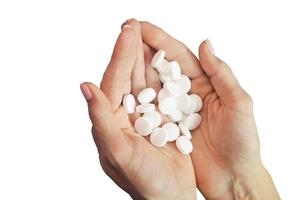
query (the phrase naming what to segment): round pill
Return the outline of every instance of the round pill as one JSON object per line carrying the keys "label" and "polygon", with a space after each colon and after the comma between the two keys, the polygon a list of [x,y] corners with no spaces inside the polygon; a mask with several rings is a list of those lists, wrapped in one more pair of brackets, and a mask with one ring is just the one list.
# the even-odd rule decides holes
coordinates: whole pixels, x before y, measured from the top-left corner
{"label": "round pill", "polygon": [[155,111],[151,111],[151,112],[146,113],[142,116],[145,117],[151,120],[153,124],[153,127],[158,127],[161,123],[161,116],[159,112]]}
{"label": "round pill", "polygon": [[132,94],[128,94],[124,96],[123,99],[123,107],[126,113],[134,113],[135,111],[136,104],[134,96]]}
{"label": "round pill", "polygon": [[174,112],[168,115],[169,119],[173,121],[173,122],[177,122],[181,120],[182,118],[182,111],[178,110],[175,110]]}
{"label": "round pill", "polygon": [[156,52],[152,59],[151,64],[152,67],[157,68],[163,63],[164,58],[166,54],[166,52],[162,50],[160,50]]}
{"label": "round pill", "polygon": [[184,122],[188,115],[183,112],[182,115],[182,120],[181,118],[180,122],[184,123]]}
{"label": "round pill", "polygon": [[167,133],[161,128],[158,127],[154,129],[150,136],[150,140],[151,144],[152,144],[157,147],[163,147],[167,142],[168,136],[167,138]]}
{"label": "round pill", "polygon": [[191,94],[190,96],[192,100],[196,102],[196,108],[194,112],[199,112],[201,109],[203,105],[203,101],[202,100],[200,96],[199,98],[199,96],[195,94]]}
{"label": "round pill", "polygon": [[171,96],[166,90],[162,89],[158,92],[157,100],[158,98],[158,102],[160,102],[164,99],[168,97],[172,97]]}
{"label": "round pill", "polygon": [[169,123],[165,123],[162,127],[162,129],[166,132],[168,137],[168,141],[170,142],[174,141],[179,137],[180,133],[179,127],[174,123],[172,122],[167,122]]}
{"label": "round pill", "polygon": [[172,61],[170,62],[169,62],[167,66],[168,68],[168,74],[171,78],[172,80],[176,80],[180,79],[181,75],[181,71],[180,66],[176,61]]}
{"label": "round pill", "polygon": [[140,135],[145,136],[149,135],[152,131],[153,127],[152,125],[153,125],[151,121],[147,118],[145,117],[141,117],[136,120],[134,125],[135,129]]}
{"label": "round pill", "polygon": [[153,101],[155,99],[156,95],[156,91],[152,88],[146,88],[141,91],[139,93],[137,98],[140,103],[142,104],[143,103],[149,103]]}
{"label": "round pill", "polygon": [[143,103],[145,104],[141,104],[136,107],[136,112],[141,113],[147,113],[155,110],[155,105],[150,103]]}
{"label": "round pill", "polygon": [[168,72],[169,66],[169,62],[165,59],[164,58],[161,65],[160,65],[156,68],[160,75],[170,76],[169,75],[169,70]]}
{"label": "round pill", "polygon": [[159,77],[160,81],[163,83],[167,82],[165,81],[169,81],[172,79],[168,76],[163,74],[160,74]]}
{"label": "round pill", "polygon": [[188,107],[182,111],[186,114],[189,115],[193,113],[194,113],[197,108],[197,104],[196,101],[192,100],[193,99],[189,96],[191,100],[190,103],[189,107]]}
{"label": "round pill", "polygon": [[177,105],[177,109],[181,110],[182,111],[189,109],[189,108],[191,104],[191,98],[188,94],[184,93],[180,94],[180,95],[176,97]]}
{"label": "round pill", "polygon": [[167,97],[165,98],[161,101],[159,103],[159,109],[163,114],[167,115],[173,113],[174,109],[175,111],[177,107],[177,104],[175,98],[171,97]]}
{"label": "round pill", "polygon": [[181,79],[175,80],[175,82],[181,90],[182,93],[188,93],[190,91],[191,87],[191,82],[188,76],[182,74],[180,78]]}
{"label": "round pill", "polygon": [[173,96],[175,96],[175,97],[179,95],[180,94],[180,90],[177,84],[172,81],[166,81],[163,85],[164,90],[165,90],[170,94]]}
{"label": "round pill", "polygon": [[184,124],[184,122],[183,124],[182,122],[178,124],[179,130],[180,128],[180,133],[185,136],[189,139],[193,138],[192,137],[191,134],[189,130]]}
{"label": "round pill", "polygon": [[187,155],[192,152],[193,148],[191,141],[185,136],[180,136],[176,141],[176,145],[179,151],[183,154]]}
{"label": "round pill", "polygon": [[201,117],[198,113],[194,113],[189,115],[185,118],[184,123],[184,125],[190,130],[196,129],[200,124],[201,122]]}

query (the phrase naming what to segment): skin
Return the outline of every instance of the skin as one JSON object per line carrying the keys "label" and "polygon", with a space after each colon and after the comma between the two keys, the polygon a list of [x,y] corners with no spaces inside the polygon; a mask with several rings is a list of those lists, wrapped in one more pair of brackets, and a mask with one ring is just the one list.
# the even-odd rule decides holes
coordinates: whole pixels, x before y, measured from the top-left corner
{"label": "skin", "polygon": [[[104,74],[100,88],[91,83],[81,83],[81,89],[88,103],[89,113],[93,125],[92,130],[94,139],[98,149],[101,166],[108,175],[124,190],[130,194],[133,199],[196,199],[196,186],[207,199],[280,199],[274,186],[271,178],[261,162],[259,141],[253,114],[252,101],[250,97],[241,87],[227,64],[215,56],[213,48],[208,40],[202,42],[199,48],[199,59],[182,43],[178,41],[159,28],[147,22],[138,22],[133,19],[125,22],[116,43],[112,57],[107,69]],[[157,72],[149,64],[155,51],[161,49],[166,50],[168,60],[175,60],[180,64],[182,73],[190,77],[192,84],[191,93],[197,93],[203,100],[203,107],[200,113],[202,117],[201,125],[192,132],[192,141],[194,148],[190,156],[181,154],[176,148],[174,143],[169,143],[160,149],[149,144],[149,138],[138,135],[134,130],[133,123],[139,116],[135,114],[127,115],[121,106],[123,95],[130,93],[137,95],[142,88],[151,87],[158,91],[161,87]]]}

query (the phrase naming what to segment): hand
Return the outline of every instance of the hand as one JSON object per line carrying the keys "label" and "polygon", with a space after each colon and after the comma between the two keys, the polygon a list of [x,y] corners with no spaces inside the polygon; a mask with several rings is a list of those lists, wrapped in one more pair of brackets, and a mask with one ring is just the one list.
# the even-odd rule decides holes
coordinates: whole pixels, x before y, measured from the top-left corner
{"label": "hand", "polygon": [[147,22],[142,22],[142,37],[145,42],[155,50],[164,49],[167,54],[167,59],[178,61],[181,67],[183,73],[190,77],[192,81],[192,88],[191,92],[200,95],[204,102],[203,108],[201,112],[202,120],[200,127],[193,131],[192,138],[194,149],[191,155],[195,172],[198,190],[199,189],[207,199],[238,199],[242,198],[275,199],[280,199],[274,187],[271,179],[261,163],[259,143],[256,127],[253,115],[252,102],[251,98],[240,86],[230,69],[228,65],[215,56],[213,49],[208,40],[202,43],[199,48],[199,61],[185,45],[170,36],[161,29]]}
{"label": "hand", "polygon": [[185,156],[178,152],[173,143],[168,144],[162,148],[157,148],[148,142],[147,139],[134,132],[133,123],[138,116],[132,115],[128,116],[125,112],[121,104],[123,95],[130,93],[136,95],[142,89],[146,87],[152,87],[159,91],[161,86],[157,75],[150,65],[151,58],[154,53],[147,45],[143,45],[140,28],[140,24],[134,20],[129,20],[123,27],[121,32],[117,40],[111,60],[104,74],[100,88],[90,83],[82,83],[81,89],[88,103],[89,115],[93,125],[92,129],[93,137],[98,149],[101,166],[108,176],[110,176],[116,184],[131,195],[133,199],[196,199],[196,185],[194,172],[190,156]]}

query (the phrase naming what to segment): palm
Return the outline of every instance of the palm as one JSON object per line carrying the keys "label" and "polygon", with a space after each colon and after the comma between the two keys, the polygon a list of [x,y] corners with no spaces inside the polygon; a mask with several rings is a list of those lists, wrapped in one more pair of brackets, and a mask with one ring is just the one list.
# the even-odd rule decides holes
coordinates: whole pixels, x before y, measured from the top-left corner
{"label": "palm", "polygon": [[[118,128],[124,132],[119,134],[123,134],[130,139],[130,143],[126,142],[127,140],[122,144],[118,144],[122,147],[122,152],[128,152],[126,153],[122,153],[118,159],[126,168],[124,169],[128,177],[119,177],[115,180],[121,187],[127,191],[133,188],[126,188],[130,183],[136,188],[142,189],[137,193],[142,193],[147,196],[151,196],[157,194],[166,194],[166,198],[171,196],[170,194],[178,195],[173,190],[173,188],[182,188],[182,190],[189,190],[196,187],[195,182],[194,173],[190,157],[184,156],[177,151],[174,144],[168,144],[161,148],[157,148],[150,144],[147,138],[143,138],[136,133],[128,130],[134,130],[133,125],[127,114],[124,112],[122,106],[115,114],[113,124],[124,124]],[[183,180],[183,176],[188,178]],[[137,191],[128,191],[134,193]]]}
{"label": "palm", "polygon": [[[147,198],[156,197],[159,193],[161,198],[168,199],[174,198],[180,194],[175,193],[174,188],[180,188],[182,193],[186,190],[193,193],[195,190],[195,177],[192,162],[189,156],[185,156],[178,152],[174,144],[168,144],[161,148],[157,148],[150,144],[147,137],[142,137],[134,131],[133,123],[138,116],[135,114],[128,115],[124,110],[121,104],[123,94],[132,93],[136,96],[139,91],[146,87],[151,87],[157,90],[161,89],[158,76],[150,66],[150,59],[153,55],[153,51],[149,48],[144,50],[140,30],[138,27],[139,23],[132,22],[133,29],[124,30],[117,41],[111,61],[104,75],[101,85],[101,89],[107,97],[107,100],[102,100],[104,117],[101,122],[93,123],[93,135],[99,151],[101,164],[106,173],[122,188],[135,198]],[[111,136],[105,139],[103,134],[107,134]],[[102,125],[99,127],[95,126],[98,123]],[[137,42],[138,31],[140,36]],[[132,34],[136,31],[136,36]],[[110,138],[114,136],[114,140]]]}
{"label": "palm", "polygon": [[[249,100],[239,87],[234,76],[221,61],[212,55],[206,43],[202,43],[199,50],[200,56],[200,60],[182,43],[173,38],[161,29],[147,22],[142,22],[142,32],[143,40],[156,50],[162,49],[167,52],[167,58],[171,60],[177,60],[181,67],[183,73],[190,77],[192,84],[191,92],[197,94],[202,97],[204,104],[202,111],[201,109],[202,121],[200,127],[193,131],[192,138],[194,149],[191,155],[195,172],[198,187],[206,198],[215,199],[222,197],[229,190],[228,186],[231,179],[232,172],[246,166],[252,166],[244,162],[247,160],[252,161],[259,158],[259,144],[256,132],[256,127],[252,115],[252,107]],[[241,92],[233,93],[235,87]]]}
{"label": "palm", "polygon": [[[243,160],[253,159],[258,152],[258,140],[256,135],[247,133],[255,130],[251,129],[255,126],[251,113],[251,110],[244,105],[239,106],[224,105],[215,93],[212,93],[204,98],[204,106],[202,112],[202,116],[203,120],[199,128],[194,131],[193,138],[194,150],[191,155],[196,173],[196,178],[198,181],[198,186],[205,196],[212,197],[223,195],[228,190],[227,183],[231,175],[231,170],[236,167],[245,164]],[[215,194],[218,189],[221,194]]]}

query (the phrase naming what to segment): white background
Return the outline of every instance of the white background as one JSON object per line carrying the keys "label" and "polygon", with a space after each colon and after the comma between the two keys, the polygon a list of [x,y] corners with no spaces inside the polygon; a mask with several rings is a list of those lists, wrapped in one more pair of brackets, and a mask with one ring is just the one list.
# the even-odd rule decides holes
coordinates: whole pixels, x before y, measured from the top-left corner
{"label": "white background", "polygon": [[129,199],[128,195],[116,186],[105,174],[100,167],[96,150],[90,132],[90,122],[88,118],[85,101],[79,90],[79,84],[84,81],[91,81],[98,84],[108,61],[122,22],[131,17],[152,22],[160,26],[172,35],[185,43],[195,52],[200,42],[209,36],[217,54],[230,65],[242,85],[252,95],[255,106],[255,113],[261,141],[261,150],[264,163],[272,175],[279,192],[283,199],[298,199],[300,191],[301,167],[300,159],[301,147],[300,143],[301,135],[300,121],[301,105],[300,89],[301,83],[300,72],[301,32],[300,27],[301,11],[297,1],[200,1],[142,1],[42,0],[17,1],[13,0],[0,0],[0,199],[6,200],[15,199],[47,200],[60,199]]}

